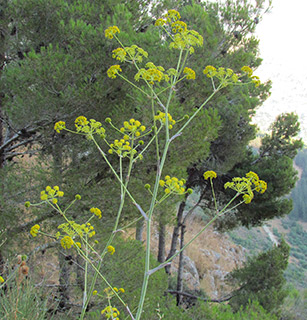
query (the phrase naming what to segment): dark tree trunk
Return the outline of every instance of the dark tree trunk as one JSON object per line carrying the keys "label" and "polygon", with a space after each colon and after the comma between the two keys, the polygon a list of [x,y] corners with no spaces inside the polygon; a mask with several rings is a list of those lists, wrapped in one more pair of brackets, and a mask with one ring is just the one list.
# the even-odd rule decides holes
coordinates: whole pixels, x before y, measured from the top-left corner
{"label": "dark tree trunk", "polygon": [[136,227],[136,240],[140,241],[141,242],[143,241],[143,237],[144,223],[144,219],[142,219],[138,221]]}
{"label": "dark tree trunk", "polygon": [[[178,241],[180,228],[183,220],[183,214],[186,204],[186,202],[187,194],[185,200],[181,202],[177,213],[177,223],[173,231],[172,239],[170,251],[166,259],[167,260],[171,258],[176,252],[177,243]],[[169,274],[170,274],[170,265],[167,265],[165,268],[166,273]]]}
{"label": "dark tree trunk", "polygon": [[161,264],[162,263],[165,261],[165,235],[166,229],[165,225],[160,217],[159,224],[159,235],[158,252],[158,260]]}
{"label": "dark tree trunk", "polygon": [[[2,6],[2,10],[0,10],[0,80],[1,82],[2,71],[4,67],[5,61],[5,27],[6,29],[5,16],[4,18],[7,2],[8,1],[3,1]],[[4,142],[4,136],[3,119],[2,121],[3,115],[3,100],[4,96],[2,92],[0,92],[0,146],[2,146]],[[2,275],[4,270],[4,260],[1,250],[0,252],[0,275]],[[3,150],[0,150],[0,171],[4,166],[4,155]],[[0,191],[3,195],[3,186],[1,183],[0,187]],[[2,213],[3,207],[2,209],[0,205],[0,216]]]}
{"label": "dark tree trunk", "polygon": [[[178,271],[177,280],[177,290],[178,292],[182,292],[183,290],[183,260],[184,250],[180,252],[179,259]],[[180,246],[180,250],[183,248],[184,244],[185,225],[183,224],[182,224],[180,229],[181,231]],[[182,295],[178,294],[177,295],[176,299],[177,303],[177,306],[181,304],[182,299]]]}
{"label": "dark tree trunk", "polygon": [[[59,310],[64,312],[69,309],[69,297],[70,275],[69,277],[72,261],[71,262],[72,256],[64,254],[60,248],[58,253],[59,267],[59,285],[60,283],[59,290]],[[55,182],[60,186],[61,186],[63,179],[61,174],[63,166],[63,155],[61,139],[62,139],[61,135],[55,135],[52,147],[53,165],[53,177]]]}
{"label": "dark tree trunk", "polygon": [[58,307],[60,311],[67,311],[69,308],[69,304],[68,306],[69,300],[69,289],[70,281],[69,272],[70,274],[69,256],[65,256],[61,251],[61,248],[58,254],[60,272],[59,273],[59,289],[58,291],[60,296],[59,299],[59,303]]}
{"label": "dark tree trunk", "polygon": [[76,273],[77,283],[83,293],[85,288],[84,285],[84,270],[82,269],[83,261],[83,260],[79,254],[77,254],[76,257]]}

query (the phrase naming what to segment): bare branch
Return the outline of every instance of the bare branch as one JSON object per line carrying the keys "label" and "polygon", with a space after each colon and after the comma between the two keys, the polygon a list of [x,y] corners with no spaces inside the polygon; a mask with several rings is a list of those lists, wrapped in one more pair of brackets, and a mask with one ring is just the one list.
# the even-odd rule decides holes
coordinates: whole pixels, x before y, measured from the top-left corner
{"label": "bare branch", "polygon": [[219,303],[223,302],[228,301],[234,297],[232,296],[230,296],[219,299],[215,299],[199,297],[188,293],[182,292],[175,290],[168,290],[167,292],[171,294],[181,295],[194,299],[198,299],[207,302],[212,302]]}

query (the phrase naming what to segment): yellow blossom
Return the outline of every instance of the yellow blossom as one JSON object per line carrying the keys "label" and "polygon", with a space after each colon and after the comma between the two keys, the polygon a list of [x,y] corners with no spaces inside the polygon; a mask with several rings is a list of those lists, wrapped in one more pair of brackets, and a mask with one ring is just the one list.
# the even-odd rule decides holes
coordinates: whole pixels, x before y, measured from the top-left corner
{"label": "yellow blossom", "polygon": [[30,234],[34,237],[36,237],[39,232],[40,226],[37,224],[33,226],[32,227],[30,231]]}
{"label": "yellow blossom", "polygon": [[245,73],[246,73],[248,77],[251,77],[253,74],[253,72],[251,68],[247,66],[244,66],[240,69]]}
{"label": "yellow blossom", "polygon": [[112,256],[115,252],[115,248],[113,246],[109,245],[107,248],[108,251]]}
{"label": "yellow blossom", "polygon": [[101,219],[102,215],[101,210],[97,208],[92,207],[90,210],[90,212],[94,214],[100,219]]}
{"label": "yellow blossom", "polygon": [[174,22],[180,19],[181,17],[179,12],[173,9],[170,10],[169,9],[167,14],[165,14],[165,17],[169,23]]}
{"label": "yellow blossom", "polygon": [[115,79],[117,74],[120,72],[122,72],[122,70],[120,66],[121,65],[115,65],[111,66],[107,71],[107,74],[109,78],[114,79]]}
{"label": "yellow blossom", "polygon": [[209,179],[209,178],[213,179],[211,178],[217,178],[217,176],[216,172],[212,171],[206,171],[203,175],[205,180]]}
{"label": "yellow blossom", "polygon": [[156,20],[155,25],[156,26],[163,26],[166,22],[164,19],[160,18]]}
{"label": "yellow blossom", "polygon": [[105,36],[106,38],[113,39],[113,38],[116,33],[120,33],[120,31],[118,27],[116,26],[112,26],[108,27],[105,31]]}
{"label": "yellow blossom", "polygon": [[215,76],[217,73],[217,72],[216,68],[210,65],[208,65],[203,71],[204,74],[208,76],[207,77],[211,78]]}
{"label": "yellow blossom", "polygon": [[61,244],[64,249],[69,249],[73,246],[74,242],[72,238],[68,236],[64,236],[61,240]]}
{"label": "yellow blossom", "polygon": [[190,80],[194,80],[196,78],[195,71],[190,68],[186,67],[185,67],[183,71],[184,74],[186,74],[186,79]]}
{"label": "yellow blossom", "polygon": [[60,133],[60,131],[66,128],[66,125],[64,121],[60,121],[56,123],[54,127],[54,130],[58,133]]}
{"label": "yellow blossom", "polygon": [[112,57],[118,60],[123,62],[123,60],[124,62],[127,54],[127,52],[122,48],[118,48],[114,50],[113,49],[112,54],[113,52]]}

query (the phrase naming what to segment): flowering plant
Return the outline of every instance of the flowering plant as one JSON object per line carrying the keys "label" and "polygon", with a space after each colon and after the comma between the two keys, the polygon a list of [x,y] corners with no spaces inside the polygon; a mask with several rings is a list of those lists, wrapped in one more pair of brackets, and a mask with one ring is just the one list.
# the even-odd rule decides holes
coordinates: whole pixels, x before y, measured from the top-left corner
{"label": "flowering plant", "polygon": [[[185,179],[171,176],[167,174],[162,176],[170,146],[175,139],[184,133],[201,111],[216,94],[229,85],[238,86],[253,83],[258,87],[259,79],[253,75],[253,71],[247,66],[242,67],[241,72],[237,73],[228,68],[210,66],[204,66],[203,73],[212,85],[212,92],[190,116],[183,114],[181,119],[174,119],[170,112],[170,106],[177,84],[182,81],[193,81],[197,76],[195,71],[187,66],[188,57],[193,54],[197,48],[203,46],[203,38],[197,31],[189,29],[187,24],[180,20],[180,14],[175,10],[169,10],[167,14],[156,22],[156,26],[162,29],[169,38],[169,50],[177,50],[178,54],[177,66],[167,69],[148,60],[143,66],[143,61],[149,57],[148,52],[136,45],[126,46],[120,41],[120,29],[116,26],[111,26],[105,30],[105,37],[118,43],[119,47],[111,53],[117,64],[108,67],[107,74],[110,79],[120,78],[151,100],[152,117],[149,123],[143,124],[140,120],[132,118],[125,121],[120,125],[114,123],[110,117],[105,119],[107,127],[103,126],[101,122],[92,119],[88,119],[82,115],[75,119],[75,129],[67,127],[64,121],[57,122],[54,127],[55,131],[59,133],[64,130],[79,135],[83,135],[96,146],[103,160],[109,167],[119,184],[121,196],[116,218],[112,232],[102,252],[98,252],[95,248],[95,237],[96,233],[93,223],[96,219],[102,218],[102,211],[95,207],[90,208],[91,217],[81,225],[69,217],[69,210],[75,202],[81,200],[81,195],[76,195],[74,199],[64,210],[60,204],[60,198],[64,196],[64,192],[57,186],[52,187],[48,186],[41,193],[39,203],[26,202],[26,207],[47,204],[60,214],[64,221],[58,228],[56,234],[46,234],[41,226],[37,224],[32,227],[30,232],[33,237],[40,235],[46,235],[58,241],[65,250],[75,250],[85,261],[85,270],[92,268],[95,274],[89,285],[86,271],[85,274],[85,290],[80,319],[84,319],[86,309],[92,296],[99,296],[95,287],[98,276],[103,281],[107,287],[105,291],[109,304],[101,311],[102,315],[109,319],[118,320],[121,314],[112,298],[117,298],[132,319],[141,320],[149,279],[153,273],[165,267],[201,233],[220,216],[231,210],[230,206],[237,197],[243,196],[242,200],[236,206],[249,203],[253,200],[254,191],[262,193],[266,190],[266,183],[258,178],[256,173],[251,172],[242,178],[234,178],[232,182],[225,183],[225,187],[236,191],[235,195],[223,209],[218,211],[212,180],[218,176],[214,171],[208,171],[204,173],[204,178],[210,180],[214,199],[216,206],[216,215],[191,241],[169,259],[155,268],[151,268],[150,261],[151,231],[155,210],[161,203],[170,197],[193,193],[191,189],[187,188]],[[101,270],[102,263],[106,254],[113,255],[116,251],[112,244],[115,236],[119,230],[119,221],[123,214],[123,208],[127,197],[139,211],[139,217],[135,222],[144,218],[146,225],[146,253],[142,289],[137,310],[134,315],[121,296],[126,291],[122,288],[118,289],[112,286],[104,276]],[[152,197],[148,208],[144,208],[136,201],[133,191],[129,189],[130,176],[135,164],[143,159],[145,153],[149,151],[150,146],[155,146],[157,168],[153,187],[146,183],[145,187]],[[135,68],[134,83],[125,76],[125,64],[133,64]],[[109,137],[109,130],[115,131],[117,138],[111,141]],[[111,164],[110,157],[118,161],[118,169]],[[159,144],[164,140],[164,146]],[[95,261],[92,257],[99,257]],[[161,199],[157,197],[162,194]]]}

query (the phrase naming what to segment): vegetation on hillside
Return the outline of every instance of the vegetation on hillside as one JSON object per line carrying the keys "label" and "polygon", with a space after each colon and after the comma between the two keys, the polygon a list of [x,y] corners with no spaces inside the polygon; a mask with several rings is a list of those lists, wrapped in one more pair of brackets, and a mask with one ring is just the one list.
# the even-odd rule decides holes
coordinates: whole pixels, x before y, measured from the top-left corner
{"label": "vegetation on hillside", "polygon": [[[196,206],[206,207],[212,214],[210,222],[222,229],[232,229],[241,225],[249,227],[257,226],[269,219],[287,214],[292,210],[291,201],[285,197],[297,182],[292,160],[303,143],[296,137],[300,127],[294,114],[281,114],[272,126],[271,133],[263,137],[259,153],[253,153],[247,144],[255,137],[257,127],[250,122],[256,109],[269,95],[270,83],[261,83],[252,71],[262,63],[258,53],[258,41],[253,34],[261,16],[272,2],[263,0],[252,3],[246,0],[228,1],[221,3],[167,0],[152,4],[148,0],[128,1],[13,0],[1,2],[0,103],[0,224],[5,227],[0,245],[1,317],[11,319],[25,318],[30,300],[38,302],[31,306],[43,312],[32,312],[32,318],[54,317],[73,319],[123,318],[140,319],[274,319],[278,303],[264,303],[263,296],[255,296],[249,291],[249,298],[236,304],[212,306],[198,301],[193,307],[182,304],[182,262],[186,217],[183,210],[193,187],[200,191]],[[39,252],[58,264],[58,278],[53,286],[40,280],[35,257]],[[176,299],[167,293],[168,265],[180,252]],[[151,227],[158,223],[159,250],[157,259],[150,254]],[[174,227],[170,253],[165,252],[165,227],[168,223]],[[276,297],[284,298],[283,277],[278,272],[280,286],[271,286]],[[126,228],[136,228],[137,240],[123,240]],[[270,272],[263,280],[261,289],[265,291],[273,280]],[[263,253],[265,267],[275,251]],[[142,246],[144,225],[146,225],[146,247]],[[35,286],[47,288],[43,295]],[[176,252],[180,236],[180,251]],[[123,306],[119,313],[117,303]],[[287,263],[286,254],[282,266]]]}

